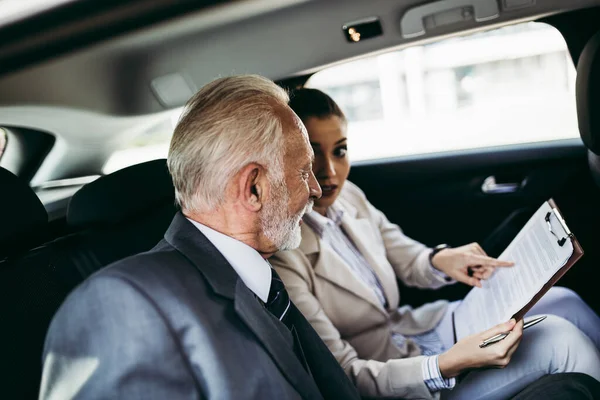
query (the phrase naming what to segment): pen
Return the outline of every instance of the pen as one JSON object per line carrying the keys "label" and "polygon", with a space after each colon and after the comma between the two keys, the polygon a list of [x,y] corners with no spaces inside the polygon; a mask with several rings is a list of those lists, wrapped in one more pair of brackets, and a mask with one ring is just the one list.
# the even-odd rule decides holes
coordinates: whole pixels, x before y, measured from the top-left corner
{"label": "pen", "polygon": [[[511,332],[503,332],[485,340],[478,347],[483,348],[500,341],[507,337]],[[534,318],[524,323],[523,329],[526,329],[546,319],[546,316],[539,316],[541,317]]]}

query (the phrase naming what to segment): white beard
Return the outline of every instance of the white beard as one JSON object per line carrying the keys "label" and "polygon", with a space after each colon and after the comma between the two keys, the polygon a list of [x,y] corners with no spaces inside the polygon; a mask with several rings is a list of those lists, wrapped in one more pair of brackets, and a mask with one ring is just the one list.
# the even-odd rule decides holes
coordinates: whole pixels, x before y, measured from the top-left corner
{"label": "white beard", "polygon": [[288,216],[287,210],[289,198],[289,193],[285,185],[282,181],[281,183],[276,183],[271,186],[272,199],[265,207],[260,217],[264,235],[280,250],[288,250],[297,248],[301,242],[301,231],[299,223],[305,213],[312,211],[313,201],[311,199],[304,209],[296,215]]}

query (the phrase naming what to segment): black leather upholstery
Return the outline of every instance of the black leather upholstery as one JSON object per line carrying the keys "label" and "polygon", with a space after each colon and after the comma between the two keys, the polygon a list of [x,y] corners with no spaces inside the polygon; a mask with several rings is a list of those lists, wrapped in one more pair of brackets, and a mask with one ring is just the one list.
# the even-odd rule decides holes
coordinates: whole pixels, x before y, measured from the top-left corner
{"label": "black leather upholstery", "polygon": [[70,226],[81,228],[100,227],[112,226],[141,215],[166,201],[174,201],[174,188],[164,159],[159,159],[131,166],[102,177],[80,189],[70,201],[67,214],[67,221]]}
{"label": "black leather upholstery", "polygon": [[584,48],[579,58],[577,67],[576,94],[577,108],[579,128],[582,139],[588,148],[588,159],[591,173],[595,182],[600,186],[600,112],[599,114],[600,106],[600,31],[589,40]]}
{"label": "black leather upholstery", "polygon": [[513,400],[532,400],[536,399],[553,400],[591,400],[600,398],[600,383],[593,378],[582,373],[563,373],[559,374],[552,374],[544,376],[529,386],[513,398]]}
{"label": "black leather upholstery", "polygon": [[596,185],[600,186],[600,156],[597,155],[590,150],[588,150],[588,162],[591,174],[593,179],[596,184]]}
{"label": "black leather upholstery", "polygon": [[598,112],[600,107],[600,32],[591,38],[584,48],[579,58],[577,67],[576,90],[576,97],[579,128],[581,136],[586,146],[595,154],[600,155],[600,113]]}
{"label": "black leather upholstery", "polygon": [[38,243],[44,235],[48,220],[47,212],[39,199],[27,183],[16,176],[6,169],[0,168],[0,211],[2,215],[2,221],[0,225],[0,259],[19,250],[27,249]]}
{"label": "black leather upholstery", "polygon": [[0,313],[4,325],[0,332],[0,351],[3,355],[0,364],[4,377],[2,384],[2,398],[11,399],[33,399],[37,397],[41,380],[42,353],[44,340],[50,321],[71,288],[64,284],[51,262],[56,253],[52,247],[39,247],[18,258],[0,261]]}
{"label": "black leather upholstery", "polygon": [[71,261],[64,260],[57,263],[63,265],[59,270],[71,284],[75,284],[101,267],[128,256],[149,250],[161,240],[176,211],[174,189],[164,158],[139,164],[112,173],[86,185],[75,194],[71,200],[67,213],[67,222],[81,231],[62,240],[60,245],[71,249],[65,253]]}
{"label": "black leather upholstery", "polygon": [[41,355],[46,332],[53,315],[71,290],[94,272],[115,261],[150,249],[161,240],[176,211],[172,182],[164,159],[139,164],[103,177],[85,186],[73,198],[66,218],[80,230],[76,233],[57,239],[31,251],[22,257],[0,261],[0,314],[9,328],[0,330],[0,350],[3,355],[1,365],[8,368],[10,376],[14,378],[2,383],[2,398],[28,399],[37,397],[41,376]]}

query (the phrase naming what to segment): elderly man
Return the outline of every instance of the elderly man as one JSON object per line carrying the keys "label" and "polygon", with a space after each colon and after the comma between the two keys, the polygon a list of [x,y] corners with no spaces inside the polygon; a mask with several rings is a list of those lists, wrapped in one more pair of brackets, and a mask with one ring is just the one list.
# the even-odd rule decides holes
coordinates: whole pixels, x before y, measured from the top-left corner
{"label": "elderly man", "polygon": [[167,162],[176,188],[176,198],[181,208],[161,242],[153,250],[120,261],[94,275],[75,290],[61,307],[51,324],[44,350],[44,368],[40,399],[94,398],[111,399],[280,399],[359,398],[355,389],[327,348],[289,299],[286,290],[265,259],[280,250],[299,246],[301,218],[322,193],[311,169],[313,155],[304,126],[288,106],[287,94],[272,82],[257,76],[240,76],[220,79],[207,85],[191,99],[174,133]]}

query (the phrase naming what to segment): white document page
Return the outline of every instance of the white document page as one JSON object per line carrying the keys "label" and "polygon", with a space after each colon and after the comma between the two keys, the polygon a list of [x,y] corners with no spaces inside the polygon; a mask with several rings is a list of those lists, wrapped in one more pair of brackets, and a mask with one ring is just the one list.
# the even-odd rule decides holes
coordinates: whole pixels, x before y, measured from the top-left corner
{"label": "white document page", "polygon": [[[500,323],[507,321],[527,304],[534,297],[559,269],[565,265],[574,251],[571,239],[567,239],[563,246],[559,246],[558,239],[568,236],[548,202],[544,202],[498,259],[503,260],[515,262],[514,267],[498,267],[490,279],[482,281],[482,288],[474,287],[456,309],[454,315],[454,321],[457,340],[469,335],[484,331]],[[552,230],[558,237],[552,234],[545,219],[548,212],[552,212],[550,219]]]}

